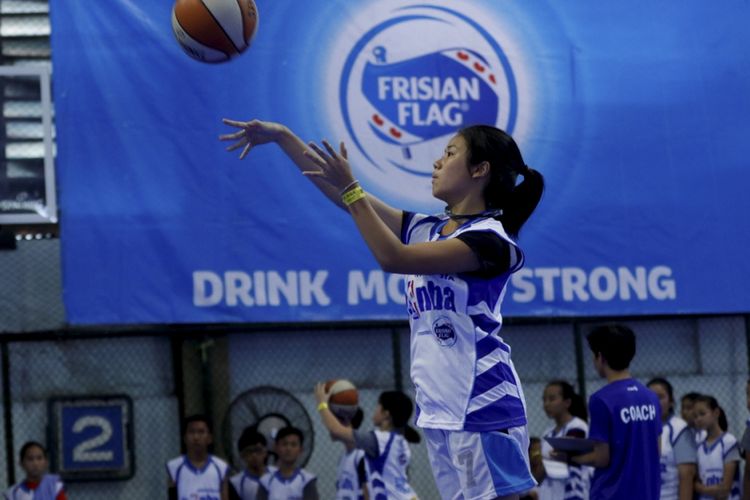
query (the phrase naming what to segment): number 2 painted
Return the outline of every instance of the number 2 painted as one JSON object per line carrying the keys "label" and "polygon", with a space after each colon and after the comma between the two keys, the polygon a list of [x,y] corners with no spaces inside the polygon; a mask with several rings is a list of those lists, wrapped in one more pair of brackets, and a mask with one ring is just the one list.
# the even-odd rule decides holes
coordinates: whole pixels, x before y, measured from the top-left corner
{"label": "number 2 painted", "polygon": [[112,461],[114,458],[114,451],[91,451],[107,443],[110,439],[113,433],[111,423],[105,418],[98,416],[85,416],[76,420],[71,431],[75,433],[80,433],[87,428],[92,427],[98,428],[101,431],[96,435],[83,441],[74,447],[73,452],[73,460],[77,462],[89,462]]}

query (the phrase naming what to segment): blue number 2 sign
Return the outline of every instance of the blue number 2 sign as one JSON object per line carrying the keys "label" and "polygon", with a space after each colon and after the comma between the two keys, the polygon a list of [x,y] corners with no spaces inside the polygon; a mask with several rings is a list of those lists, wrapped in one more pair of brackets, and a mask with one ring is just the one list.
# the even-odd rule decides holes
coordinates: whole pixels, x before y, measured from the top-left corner
{"label": "blue number 2 sign", "polygon": [[133,470],[132,457],[132,401],[126,396],[103,396],[101,397],[69,398],[56,398],[50,401],[50,414],[52,426],[54,456],[58,472],[66,479],[124,479],[132,476]]}

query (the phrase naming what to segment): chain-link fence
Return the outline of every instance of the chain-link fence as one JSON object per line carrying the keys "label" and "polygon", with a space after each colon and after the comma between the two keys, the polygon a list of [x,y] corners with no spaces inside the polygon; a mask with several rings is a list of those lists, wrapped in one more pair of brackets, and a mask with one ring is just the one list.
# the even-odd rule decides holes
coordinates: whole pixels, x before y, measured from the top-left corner
{"label": "chain-link fence", "polygon": [[[360,402],[365,414],[364,429],[372,428],[371,418],[380,392],[396,388],[411,392],[409,377],[409,337],[405,323],[372,325],[268,328],[175,328],[130,332],[52,332],[1,336],[3,394],[0,445],[9,466],[0,471],[0,479],[5,485],[22,477],[17,455],[21,445],[30,439],[48,443],[53,450],[62,448],[54,431],[57,414],[49,410],[53,400],[125,395],[132,401],[132,430],[133,476],[115,481],[67,482],[70,499],[166,498],[165,461],[181,453],[180,420],[185,415],[204,411],[214,419],[215,453],[228,459],[233,466],[240,467],[235,444],[241,428],[271,414],[305,430],[306,468],[317,475],[321,498],[333,498],[337,462],[344,448],[331,440],[318,418],[312,393],[314,382],[336,378],[348,378],[360,389]],[[674,385],[676,398],[691,390],[715,396],[727,413],[731,433],[741,435],[746,417],[745,389],[748,373],[748,320],[744,316],[632,319],[623,321],[637,331],[638,351],[632,366],[633,375],[645,382],[653,376],[664,376]],[[507,323],[502,334],[512,348],[514,361],[524,386],[531,435],[539,435],[552,423],[545,415],[541,405],[543,388],[552,379],[565,379],[589,395],[604,384],[595,374],[585,336],[598,321],[523,321]],[[422,499],[438,498],[423,443],[412,447],[411,483]]]}

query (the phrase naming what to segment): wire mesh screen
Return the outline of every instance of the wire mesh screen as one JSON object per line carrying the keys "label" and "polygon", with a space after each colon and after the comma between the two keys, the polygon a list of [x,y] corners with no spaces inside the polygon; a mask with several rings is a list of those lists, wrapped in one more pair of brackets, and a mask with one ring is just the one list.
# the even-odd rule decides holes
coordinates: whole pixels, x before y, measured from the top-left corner
{"label": "wire mesh screen", "polygon": [[[93,332],[67,339],[65,333],[36,334],[37,340],[25,340],[27,335],[4,335],[0,341],[7,351],[7,380],[1,380],[7,391],[1,405],[10,407],[12,422],[1,421],[8,435],[12,436],[12,446],[4,446],[6,463],[17,464],[19,448],[29,439],[50,443],[50,398],[116,395],[125,395],[133,400],[133,435],[134,473],[129,480],[70,482],[66,487],[71,498],[165,498],[166,492],[165,462],[181,453],[180,415],[205,412],[213,419],[215,434],[214,454],[226,458],[236,472],[244,467],[237,451],[237,438],[245,426],[262,422],[273,452],[273,433],[288,423],[303,430],[305,452],[299,463],[317,476],[321,499],[334,497],[337,466],[345,448],[331,439],[318,415],[312,389],[316,382],[342,378],[352,381],[359,389],[359,400],[365,416],[361,429],[373,429],[372,416],[381,392],[399,387],[413,397],[409,373],[409,334],[407,326],[362,326],[355,328],[276,328],[266,331],[228,332],[216,327],[191,330],[190,334],[174,329],[113,338]],[[678,413],[680,396],[690,391],[715,396],[727,414],[731,433],[741,436],[747,416],[745,386],[748,376],[747,318],[731,317],[631,319],[625,321],[637,334],[637,352],[631,366],[633,376],[645,383],[654,376],[665,377],[674,385]],[[554,423],[544,412],[541,396],[548,381],[563,379],[590,395],[605,383],[595,372],[585,337],[599,321],[526,321],[507,324],[501,334],[511,347],[513,360],[525,392],[530,434],[537,437]],[[424,443],[411,445],[410,483],[422,499],[438,498]],[[7,484],[24,476],[18,465],[0,472],[0,479]]]}

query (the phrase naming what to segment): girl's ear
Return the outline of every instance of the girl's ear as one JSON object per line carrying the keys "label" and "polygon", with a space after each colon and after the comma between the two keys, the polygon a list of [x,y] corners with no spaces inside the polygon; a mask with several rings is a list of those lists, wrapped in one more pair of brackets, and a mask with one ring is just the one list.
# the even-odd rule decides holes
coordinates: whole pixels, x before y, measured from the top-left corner
{"label": "girl's ear", "polygon": [[480,163],[471,167],[471,174],[472,178],[476,178],[489,177],[490,173],[490,165],[488,161],[484,161]]}

